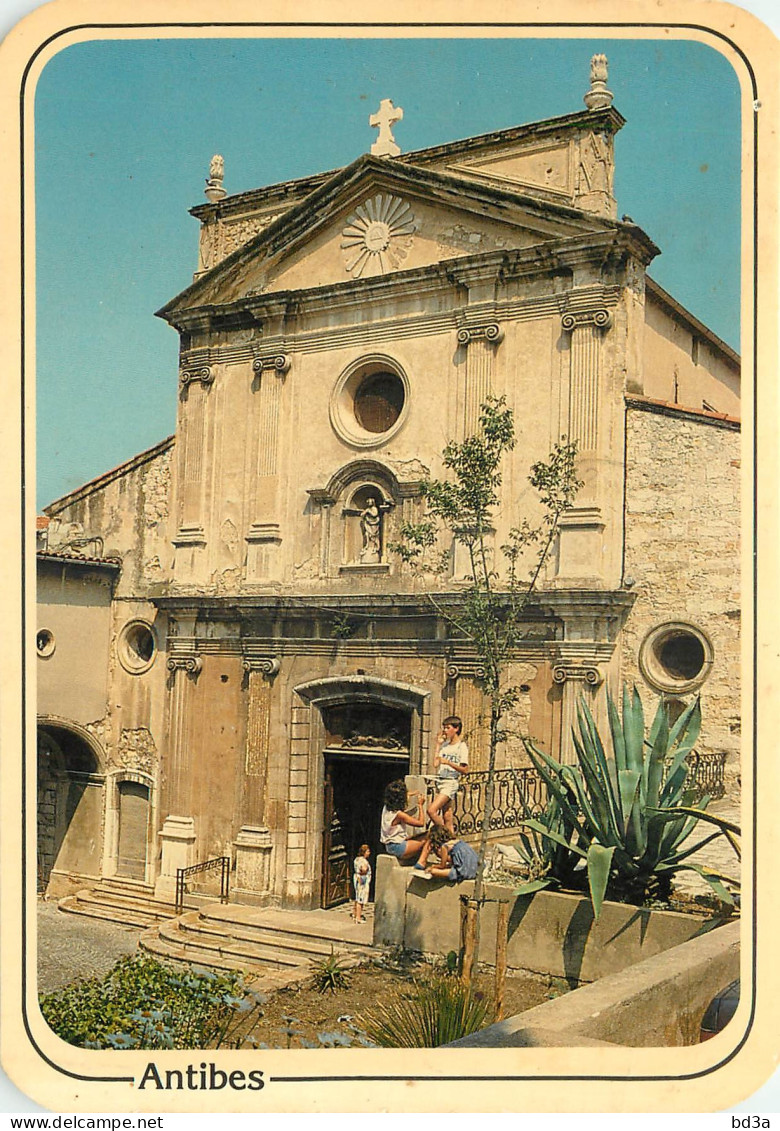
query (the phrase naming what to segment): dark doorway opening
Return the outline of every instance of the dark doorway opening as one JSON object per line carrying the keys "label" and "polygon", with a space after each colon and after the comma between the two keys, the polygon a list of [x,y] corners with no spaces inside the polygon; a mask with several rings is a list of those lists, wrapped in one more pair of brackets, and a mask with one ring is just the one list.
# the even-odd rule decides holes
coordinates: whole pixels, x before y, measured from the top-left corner
{"label": "dark doorway opening", "polygon": [[359,752],[342,749],[325,751],[325,795],[322,906],[328,908],[353,899],[352,876],[353,861],[361,844],[368,844],[371,850],[372,878],[369,899],[373,902],[376,871],[376,858],[381,849],[379,835],[384,789],[389,782],[402,777],[409,772],[409,755],[388,751]]}
{"label": "dark doorway opening", "polygon": [[46,891],[53,872],[95,875],[100,874],[102,858],[102,829],[104,813],[104,776],[100,773],[96,755],[82,737],[63,726],[44,724],[38,726],[37,773],[37,869],[38,891]]}

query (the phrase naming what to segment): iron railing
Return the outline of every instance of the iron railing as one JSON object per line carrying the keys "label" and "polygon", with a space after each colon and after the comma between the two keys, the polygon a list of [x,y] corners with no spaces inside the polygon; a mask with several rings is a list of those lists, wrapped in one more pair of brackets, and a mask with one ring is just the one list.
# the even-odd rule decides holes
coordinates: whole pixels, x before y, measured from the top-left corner
{"label": "iron railing", "polygon": [[191,866],[177,869],[176,876],[176,915],[181,914],[183,910],[187,879],[191,876],[220,869],[220,903],[227,903],[229,899],[229,887],[231,858],[224,856]]}
{"label": "iron railing", "polygon": [[[546,804],[546,788],[534,767],[497,769],[494,773],[494,798],[488,825],[490,831],[514,830],[523,817],[540,813]],[[459,835],[467,836],[478,832],[482,828],[487,791],[488,771],[473,771],[461,776],[461,788],[455,798],[454,816]],[[715,800],[725,796],[724,772],[727,756],[725,752],[704,754],[694,751],[687,758],[689,768],[688,787],[694,789],[694,804],[706,795]],[[426,778],[429,801],[435,792],[434,779]]]}
{"label": "iron railing", "polygon": [[713,800],[719,799],[725,796],[725,781],[724,774],[727,757],[727,752],[700,753],[694,750],[687,756],[689,774],[686,785],[694,787],[697,801],[707,794]]}

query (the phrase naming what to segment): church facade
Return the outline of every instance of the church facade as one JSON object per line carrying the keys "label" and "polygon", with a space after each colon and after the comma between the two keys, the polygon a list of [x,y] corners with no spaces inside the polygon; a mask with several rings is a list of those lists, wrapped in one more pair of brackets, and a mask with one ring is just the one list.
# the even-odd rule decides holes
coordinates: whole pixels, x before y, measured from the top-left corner
{"label": "church facade", "polygon": [[451,546],[448,578],[413,574],[392,550],[401,524],[423,514],[422,482],[442,474],[442,448],[475,432],[486,396],[504,396],[515,417],[518,444],[506,457],[495,544],[523,519],[539,517],[528,471],[563,435],[577,442],[581,490],[563,522],[511,664],[521,694],[500,764],[521,766],[524,733],[563,759],[571,757],[570,728],[582,693],[605,718],[605,690],[636,682],[649,707],[660,694],[680,706],[700,693],[704,717],[700,752],[725,754],[728,788],[739,788],[739,358],[646,273],[659,248],[629,218],[617,219],[613,187],[615,134],[625,125],[606,87],[606,61],[596,56],[582,112],[406,154],[399,153],[390,128],[401,112],[385,101],[371,123],[380,129],[374,150],[341,170],[227,196],[221,157],[213,160],[204,203],[192,210],[200,225],[198,268],[192,283],[159,312],[181,338],[176,435],[47,507],[46,551],[64,570],[90,551],[92,576],[104,559],[116,563],[100,631],[107,655],[105,708],[71,713],[55,698],[61,649],[39,656],[39,716],[65,777],[75,734],[89,749],[90,809],[83,822],[95,843],[81,854],[73,836],[65,862],[46,864],[52,891],[115,875],[169,895],[177,867],[228,855],[235,900],[325,907],[348,897],[346,864],[362,841],[376,847],[382,790],[395,777],[429,772],[432,739],[447,714],[462,716],[476,775],[486,767],[487,752],[478,659],[437,614],[430,592],[458,594],[467,571],[457,546]]}

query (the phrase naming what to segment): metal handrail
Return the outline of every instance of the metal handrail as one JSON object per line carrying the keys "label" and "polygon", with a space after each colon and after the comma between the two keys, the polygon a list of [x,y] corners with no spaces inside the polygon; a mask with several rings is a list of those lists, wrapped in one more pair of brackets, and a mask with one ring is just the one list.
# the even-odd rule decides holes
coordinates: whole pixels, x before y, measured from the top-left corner
{"label": "metal handrail", "polygon": [[[494,801],[487,825],[491,831],[516,829],[518,821],[531,814],[536,815],[545,807],[546,789],[536,770],[532,767],[498,769],[494,771]],[[468,771],[460,779],[461,788],[456,796],[453,808],[454,823],[460,835],[469,836],[477,833],[482,826],[487,788],[488,771]],[[727,756],[726,752],[700,753],[694,750],[686,757],[689,769],[688,785],[694,792],[695,801],[707,794],[713,801],[725,796],[724,772]],[[428,799],[432,800],[435,793],[435,776],[424,774]]]}
{"label": "metal handrail", "polygon": [[220,903],[229,903],[229,887],[231,858],[226,856],[222,856],[189,867],[176,869],[176,894],[175,898],[176,910],[176,916],[183,912],[186,880],[189,876],[215,870],[219,867],[221,871],[220,880]]}

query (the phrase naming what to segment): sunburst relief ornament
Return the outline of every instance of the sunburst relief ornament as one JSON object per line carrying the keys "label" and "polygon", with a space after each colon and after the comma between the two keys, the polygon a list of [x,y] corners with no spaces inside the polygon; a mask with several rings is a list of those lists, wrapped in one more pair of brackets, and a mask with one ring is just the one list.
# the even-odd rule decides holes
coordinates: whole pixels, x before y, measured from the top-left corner
{"label": "sunburst relief ornament", "polygon": [[416,226],[415,219],[409,205],[399,197],[383,194],[378,194],[359,205],[348,219],[342,234],[341,246],[346,270],[356,277],[378,275],[400,265],[408,252]]}

